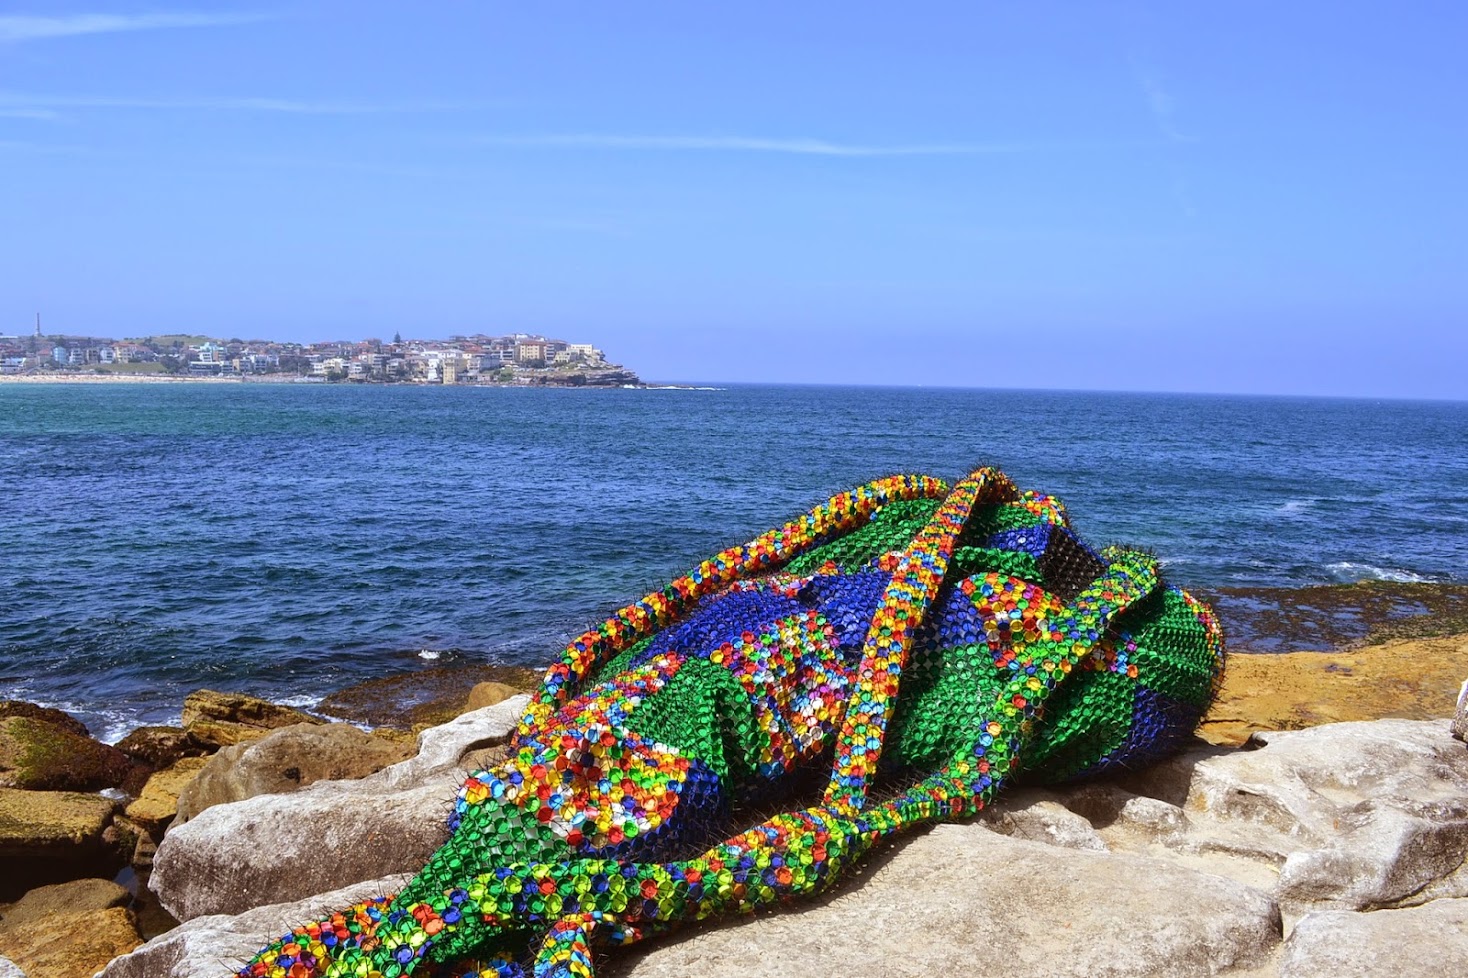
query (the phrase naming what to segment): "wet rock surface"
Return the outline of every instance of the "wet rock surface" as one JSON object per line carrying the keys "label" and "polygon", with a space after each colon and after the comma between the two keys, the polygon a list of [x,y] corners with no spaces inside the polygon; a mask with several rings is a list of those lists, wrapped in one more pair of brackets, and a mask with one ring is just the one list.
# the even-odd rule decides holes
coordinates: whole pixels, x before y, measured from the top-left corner
{"label": "wet rock surface", "polygon": [[408,729],[444,723],[465,712],[492,704],[485,702],[469,706],[468,699],[477,684],[496,683],[514,691],[538,688],[544,671],[521,667],[488,665],[460,666],[426,669],[364,681],[328,695],[315,707],[320,713],[341,720],[382,728]]}

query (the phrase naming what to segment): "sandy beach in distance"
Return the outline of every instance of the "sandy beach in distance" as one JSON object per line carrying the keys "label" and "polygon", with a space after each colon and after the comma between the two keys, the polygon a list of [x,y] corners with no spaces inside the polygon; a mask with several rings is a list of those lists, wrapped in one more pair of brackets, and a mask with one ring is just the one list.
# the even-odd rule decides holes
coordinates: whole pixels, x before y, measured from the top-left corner
{"label": "sandy beach in distance", "polygon": [[14,374],[0,376],[0,383],[45,384],[142,383],[148,384],[187,383],[229,384],[248,383],[319,383],[324,381],[300,380],[295,378],[259,377],[248,376],[236,377],[205,377],[144,374]]}

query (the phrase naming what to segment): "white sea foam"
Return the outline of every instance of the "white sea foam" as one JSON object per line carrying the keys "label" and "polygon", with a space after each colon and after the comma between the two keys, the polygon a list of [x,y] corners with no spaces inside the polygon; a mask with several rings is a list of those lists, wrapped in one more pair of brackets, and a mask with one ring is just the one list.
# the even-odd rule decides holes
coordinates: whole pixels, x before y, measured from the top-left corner
{"label": "white sea foam", "polygon": [[1373,580],[1403,583],[1431,583],[1433,578],[1405,570],[1379,567],[1370,564],[1351,562],[1339,562],[1328,565],[1326,569],[1338,579],[1344,582],[1353,582]]}
{"label": "white sea foam", "polygon": [[279,705],[300,709],[310,709],[319,703],[322,697],[309,694],[298,694],[273,701]]}
{"label": "white sea foam", "polygon": [[1289,500],[1277,508],[1275,512],[1282,515],[1287,515],[1301,512],[1314,506],[1320,500],[1313,498],[1306,498],[1304,499],[1293,499]]}
{"label": "white sea foam", "polygon": [[420,650],[417,654],[419,658],[430,661],[438,660],[443,654],[441,650],[437,650],[424,648]]}

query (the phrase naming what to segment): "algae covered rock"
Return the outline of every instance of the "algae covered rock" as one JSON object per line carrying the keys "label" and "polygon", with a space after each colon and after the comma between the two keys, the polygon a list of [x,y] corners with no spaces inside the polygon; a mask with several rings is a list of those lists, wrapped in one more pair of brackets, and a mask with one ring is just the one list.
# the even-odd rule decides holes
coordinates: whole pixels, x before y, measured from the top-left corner
{"label": "algae covered rock", "polygon": [[0,720],[0,787],[45,791],[94,791],[122,785],[134,771],[134,762],[117,749],[76,733],[68,727],[33,717],[11,716]]}
{"label": "algae covered rock", "polygon": [[182,712],[183,727],[195,741],[213,748],[222,747],[261,738],[271,730],[300,723],[321,724],[326,721],[295,709],[243,694],[219,692],[205,689],[197,691],[186,697]]}
{"label": "algae covered rock", "polygon": [[90,733],[85,724],[63,711],[23,701],[13,700],[0,700],[0,720],[12,717],[21,717],[44,721],[61,727],[81,737],[89,737]]}
{"label": "algae covered rock", "polygon": [[223,748],[199,767],[198,772],[182,789],[177,801],[178,824],[182,824],[212,805],[238,801],[258,795],[289,793],[320,780],[359,779],[404,759],[412,751],[408,745],[373,736],[349,724],[310,725],[302,724],[278,729],[259,740]]}

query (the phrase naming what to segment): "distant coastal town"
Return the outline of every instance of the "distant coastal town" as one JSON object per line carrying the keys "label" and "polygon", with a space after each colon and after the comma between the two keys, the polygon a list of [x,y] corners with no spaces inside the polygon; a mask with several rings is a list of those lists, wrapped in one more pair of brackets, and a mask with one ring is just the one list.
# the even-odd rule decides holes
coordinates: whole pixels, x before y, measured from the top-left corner
{"label": "distant coastal town", "polygon": [[0,378],[44,380],[265,380],[327,383],[558,386],[625,386],[642,384],[636,373],[609,361],[597,346],[528,334],[452,336],[443,340],[406,340],[397,333],[390,342],[378,339],[304,344],[173,334],[118,340],[100,337],[42,334],[39,323],[31,335],[0,335]]}

